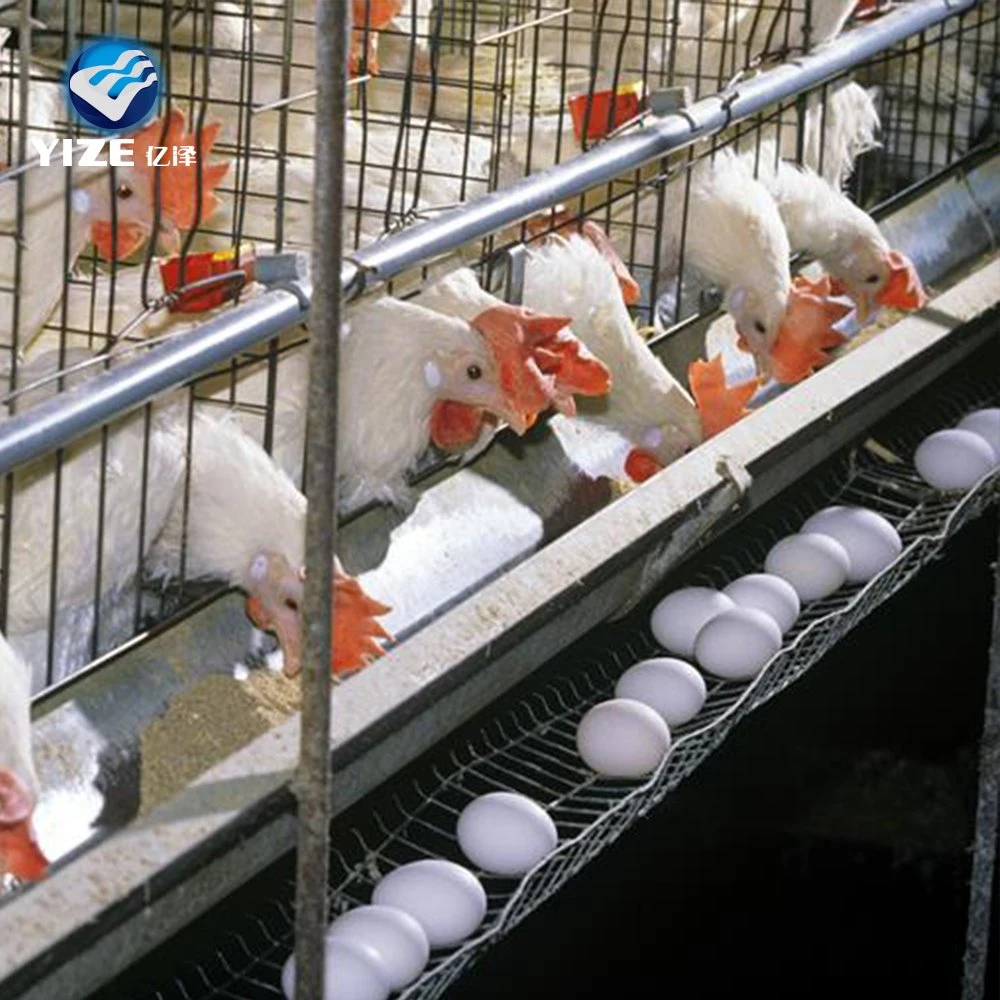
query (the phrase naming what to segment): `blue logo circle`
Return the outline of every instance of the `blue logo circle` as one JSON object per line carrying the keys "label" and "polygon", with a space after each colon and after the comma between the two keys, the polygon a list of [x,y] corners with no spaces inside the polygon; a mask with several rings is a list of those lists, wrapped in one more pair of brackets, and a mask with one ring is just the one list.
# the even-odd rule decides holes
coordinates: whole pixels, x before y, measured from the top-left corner
{"label": "blue logo circle", "polygon": [[125,38],[101,39],[85,46],[72,63],[65,82],[69,104],[78,117],[97,131],[120,132],[133,129],[145,122],[156,110],[160,87],[159,73],[153,60],[136,40]]}

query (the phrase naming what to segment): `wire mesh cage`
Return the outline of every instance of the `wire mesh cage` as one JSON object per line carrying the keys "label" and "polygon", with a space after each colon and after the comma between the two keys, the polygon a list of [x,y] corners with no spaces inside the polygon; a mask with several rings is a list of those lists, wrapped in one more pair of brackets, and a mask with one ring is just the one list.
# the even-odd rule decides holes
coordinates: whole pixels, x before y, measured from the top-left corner
{"label": "wire mesh cage", "polygon": [[[128,0],[53,1],[5,8],[0,77],[4,172],[0,180],[3,343],[10,413],[18,412],[255,295],[254,261],[275,252],[309,249],[313,176],[315,11],[312,3]],[[805,0],[678,2],[518,0],[400,0],[386,4],[356,4],[343,225],[347,247],[359,247],[621,135],[639,131],[696,98],[721,92],[723,104],[759,71],[825,42],[845,25],[881,14],[889,4],[815,3]],[[39,690],[181,607],[200,591],[187,581],[199,570],[184,542],[166,564],[153,549],[169,518],[184,520],[197,414],[230,412],[301,486],[305,452],[306,333],[300,328],[6,481],[0,619],[34,665]],[[535,244],[588,218],[603,227],[638,283],[637,321],[670,329],[727,301],[702,251],[715,222],[703,197],[705,180],[736,159],[740,170],[765,178],[782,159],[807,164],[837,186],[846,182],[866,209],[970,153],[993,133],[998,28],[996,5],[986,1],[861,67],[681,152],[594,188],[577,202],[463,249],[454,263],[489,264],[522,241]],[[197,162],[174,170],[43,168],[35,143],[83,135],[62,100],[62,70],[83,42],[115,32],[140,39],[161,69],[170,110],[149,127],[148,146],[193,147]],[[180,209],[164,192],[187,191]],[[862,123],[845,138],[844,122]]]}

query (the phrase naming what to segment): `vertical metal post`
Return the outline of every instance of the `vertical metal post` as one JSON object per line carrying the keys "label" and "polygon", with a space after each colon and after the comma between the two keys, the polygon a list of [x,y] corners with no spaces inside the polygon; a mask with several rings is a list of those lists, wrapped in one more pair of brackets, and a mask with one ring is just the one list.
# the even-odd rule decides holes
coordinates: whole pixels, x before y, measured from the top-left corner
{"label": "vertical metal post", "polygon": [[[994,594],[992,634],[987,675],[983,730],[980,745],[979,784],[970,887],[969,908],[963,976],[962,1000],[983,1000],[986,994],[987,965],[991,944],[991,915],[993,888],[1000,844],[1000,725],[1000,521],[998,521],[998,541],[996,562],[994,566]],[[1000,942],[992,940],[993,947],[1000,947]]]}
{"label": "vertical metal post", "polygon": [[339,342],[341,322],[340,275],[342,252],[343,175],[347,102],[347,69],[351,6],[339,0],[320,0],[316,7],[316,56],[315,181],[314,185],[310,380],[309,385],[309,443],[307,463],[306,591],[305,595],[306,637],[302,689],[300,762],[295,782],[299,820],[296,907],[296,1000],[314,1000],[324,995],[324,939],[328,915],[327,893],[330,811],[330,718],[333,568],[336,534],[336,431]]}

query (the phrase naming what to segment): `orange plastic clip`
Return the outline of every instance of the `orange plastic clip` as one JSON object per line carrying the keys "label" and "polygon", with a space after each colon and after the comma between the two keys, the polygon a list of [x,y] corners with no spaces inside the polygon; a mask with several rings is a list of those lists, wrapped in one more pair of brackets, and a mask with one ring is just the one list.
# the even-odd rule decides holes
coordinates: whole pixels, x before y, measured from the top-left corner
{"label": "orange plastic clip", "polygon": [[[615,91],[607,90],[595,92],[591,101],[589,94],[581,94],[569,98],[568,103],[572,118],[577,142],[582,143],[582,135],[589,108],[589,119],[587,123],[587,140],[600,139],[639,115],[645,101],[645,87],[640,81],[621,85]],[[612,114],[611,124],[609,129],[609,110]]]}

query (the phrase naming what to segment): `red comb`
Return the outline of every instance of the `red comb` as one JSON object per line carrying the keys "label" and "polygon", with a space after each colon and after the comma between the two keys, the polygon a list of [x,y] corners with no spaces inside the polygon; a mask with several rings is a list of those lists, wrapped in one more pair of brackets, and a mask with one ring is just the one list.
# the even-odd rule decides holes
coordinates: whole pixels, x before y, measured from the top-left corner
{"label": "red comb", "polygon": [[[488,343],[499,369],[501,388],[512,410],[527,415],[536,415],[542,412],[557,399],[556,377],[558,371],[543,372],[534,352],[541,346],[549,347],[558,332],[570,323],[569,318],[535,315],[522,308],[501,304],[481,312],[471,323]],[[542,362],[552,369],[557,369],[560,352],[554,351],[542,356]]]}
{"label": "red comb", "polygon": [[567,330],[562,330],[550,339],[540,342],[533,352],[542,372],[555,377],[558,394],[593,396],[605,395],[610,391],[612,380],[611,372],[603,362],[598,359],[573,335]]}
{"label": "red comb", "polygon": [[384,654],[378,639],[392,640],[392,635],[377,622],[377,617],[387,614],[391,609],[368,595],[355,578],[336,572],[334,581],[333,648],[332,673],[337,676],[355,672]]}
{"label": "red comb", "polygon": [[709,361],[697,360],[690,365],[688,371],[689,384],[701,419],[703,439],[707,440],[731,426],[750,412],[746,406],[762,382],[758,377],[733,387],[727,387],[721,353]]}
{"label": "red comb", "polygon": [[585,220],[580,227],[581,234],[592,243],[612,266],[619,284],[624,302],[628,306],[635,306],[639,304],[641,297],[641,288],[630,272],[605,231],[591,220]]}
{"label": "red comb", "polygon": [[611,265],[619,284],[624,302],[628,306],[636,306],[641,300],[641,289],[612,243],[604,229],[591,220],[585,219],[581,220],[562,205],[558,206],[533,217],[525,223],[528,232],[533,236],[556,233],[561,234],[571,232],[575,229],[598,249],[601,254]]}
{"label": "red comb", "polygon": [[352,19],[353,26],[349,58],[349,73],[353,76],[358,73],[360,62],[360,48],[365,42],[367,33],[366,69],[369,74],[377,75],[379,71],[377,54],[378,38],[377,32],[387,26],[402,10],[404,0],[353,0]]}
{"label": "red comb", "polygon": [[[218,122],[204,125],[200,137],[186,132],[186,121],[183,113],[174,107],[168,114],[165,136],[163,118],[156,119],[134,136],[134,161],[136,169],[144,174],[150,187],[151,197],[158,175],[160,186],[160,202],[162,214],[177,228],[185,231],[194,228],[198,221],[204,222],[215,212],[221,203],[214,191],[229,170],[228,162],[208,162],[221,126]],[[172,163],[173,154],[182,147],[195,148],[195,161],[187,165]],[[147,150],[151,147],[166,147],[163,166],[150,166],[147,160]],[[201,190],[200,213],[197,194],[199,169],[201,173]]]}
{"label": "red comb", "polygon": [[832,300],[827,296],[833,284],[826,278],[815,282],[799,275],[794,281],[784,319],[770,355],[773,374],[776,380],[784,384],[796,384],[830,361],[825,349],[836,347],[846,342],[846,338],[832,327],[852,311],[850,307]]}
{"label": "red comb", "polygon": [[905,254],[892,249],[886,256],[890,267],[890,278],[876,297],[877,305],[893,307],[906,311],[923,309],[929,300],[915,266]]}
{"label": "red comb", "polygon": [[650,453],[638,448],[631,450],[626,459],[624,467],[627,475],[637,483],[642,483],[649,479],[663,469],[663,465]]}

